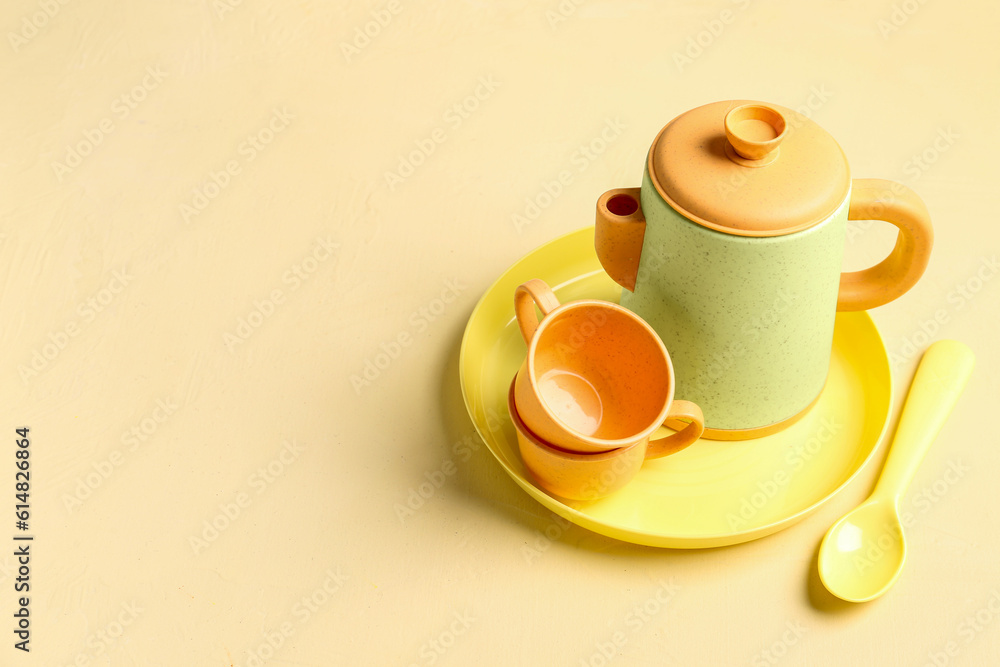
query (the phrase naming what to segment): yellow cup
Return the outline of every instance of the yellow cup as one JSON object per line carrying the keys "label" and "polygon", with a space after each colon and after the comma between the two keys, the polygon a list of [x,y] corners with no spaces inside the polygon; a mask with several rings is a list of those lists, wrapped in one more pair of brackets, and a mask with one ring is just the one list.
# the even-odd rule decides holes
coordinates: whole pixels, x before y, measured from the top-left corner
{"label": "yellow cup", "polygon": [[531,432],[521,419],[516,406],[514,381],[508,393],[508,407],[516,432],[521,457],[530,475],[540,487],[553,494],[568,499],[589,501],[604,497],[619,490],[629,483],[647,459],[657,458],[672,453],[675,449],[663,443],[670,438],[663,438],[651,442],[648,436],[633,444],[606,452],[586,453],[572,452],[550,445]]}
{"label": "yellow cup", "polygon": [[[676,434],[652,441],[651,449],[657,457],[676,452],[698,440],[704,429],[704,418],[697,404],[674,399],[674,372],[668,352],[654,330],[638,316],[619,305],[599,300],[579,300],[560,305],[552,290],[542,280],[534,279],[519,286],[515,293],[515,311],[520,329],[529,350],[514,380],[514,398],[518,414],[529,431],[545,443],[569,452],[596,453],[631,447],[646,441],[664,423],[673,427],[679,421],[687,421]],[[544,316],[540,323],[535,312],[536,303]]]}

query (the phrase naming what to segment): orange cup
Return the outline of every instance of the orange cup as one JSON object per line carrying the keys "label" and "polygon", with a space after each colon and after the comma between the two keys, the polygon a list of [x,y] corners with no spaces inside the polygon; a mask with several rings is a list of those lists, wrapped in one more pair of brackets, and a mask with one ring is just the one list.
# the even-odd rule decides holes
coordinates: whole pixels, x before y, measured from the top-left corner
{"label": "orange cup", "polygon": [[[552,290],[542,280],[534,279],[519,286],[515,293],[515,314],[529,351],[513,382],[516,410],[527,429],[543,442],[567,452],[592,453],[608,452],[647,442],[654,457],[677,452],[698,440],[705,428],[701,408],[688,401],[674,400],[674,372],[668,352],[654,330],[638,316],[619,305],[599,300],[579,300],[560,305]],[[650,436],[664,423],[673,427],[678,421],[687,421],[676,434],[649,441]],[[540,323],[535,312],[536,303],[544,316]]]}
{"label": "orange cup", "polygon": [[652,446],[648,437],[631,445],[605,452],[587,453],[572,452],[550,445],[531,432],[521,419],[516,406],[514,381],[508,393],[508,407],[516,432],[521,457],[530,475],[540,487],[552,494],[572,500],[595,500],[614,493],[628,484],[640,469],[647,458],[656,458],[674,452],[670,447]]}

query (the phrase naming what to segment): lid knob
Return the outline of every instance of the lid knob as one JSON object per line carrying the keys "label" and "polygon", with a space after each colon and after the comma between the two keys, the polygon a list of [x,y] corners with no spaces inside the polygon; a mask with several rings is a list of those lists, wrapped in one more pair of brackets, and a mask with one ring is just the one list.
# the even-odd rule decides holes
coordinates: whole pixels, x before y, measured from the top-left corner
{"label": "lid knob", "polygon": [[727,155],[732,161],[745,166],[758,167],[768,165],[778,158],[779,145],[786,135],[787,124],[783,115],[774,108],[760,104],[745,104],[732,109],[725,117],[725,130],[728,141],[726,148]]}

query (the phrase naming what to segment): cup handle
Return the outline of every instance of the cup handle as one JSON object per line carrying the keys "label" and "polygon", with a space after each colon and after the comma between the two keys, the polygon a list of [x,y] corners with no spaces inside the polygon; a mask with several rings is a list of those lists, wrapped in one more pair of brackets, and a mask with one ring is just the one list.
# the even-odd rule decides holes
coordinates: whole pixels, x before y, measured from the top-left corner
{"label": "cup handle", "polygon": [[605,192],[598,200],[597,204],[595,234],[595,250],[604,269],[613,280],[629,291],[634,291],[643,244],[646,225],[640,202],[641,188],[620,188]]}
{"label": "cup handle", "polygon": [[557,298],[549,286],[543,281],[539,279],[532,279],[517,287],[514,298],[515,312],[519,327],[526,344],[530,344],[532,338],[539,324],[534,307],[536,303],[543,314],[543,318],[560,305]]}
{"label": "cup handle", "polygon": [[[699,406],[689,401],[675,400],[672,404],[664,424],[675,429],[674,423],[681,422],[677,427],[678,432],[668,436],[650,440],[647,450],[646,459],[655,459],[675,453],[687,447],[700,439],[704,431],[704,419],[702,411]],[[689,422],[685,427],[683,422]]]}
{"label": "cup handle", "polygon": [[922,275],[928,263],[933,241],[933,232],[929,214],[922,200],[910,189],[898,183],[880,179],[854,179],[848,215],[848,220],[882,220],[894,225],[900,230],[894,248],[882,262],[865,270],[841,274],[837,311],[860,311],[883,305],[899,297],[911,288]]}

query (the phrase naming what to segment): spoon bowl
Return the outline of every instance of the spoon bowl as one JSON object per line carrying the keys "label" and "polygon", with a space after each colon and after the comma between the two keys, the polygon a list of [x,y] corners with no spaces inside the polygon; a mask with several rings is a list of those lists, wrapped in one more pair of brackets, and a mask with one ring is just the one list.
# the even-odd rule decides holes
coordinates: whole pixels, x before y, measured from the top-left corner
{"label": "spoon bowl", "polygon": [[906,556],[906,545],[903,530],[895,503],[873,497],[843,517],[830,528],[821,545],[818,565],[820,578],[827,588],[843,599],[853,602],[865,602],[879,597],[896,582],[902,570]]}

